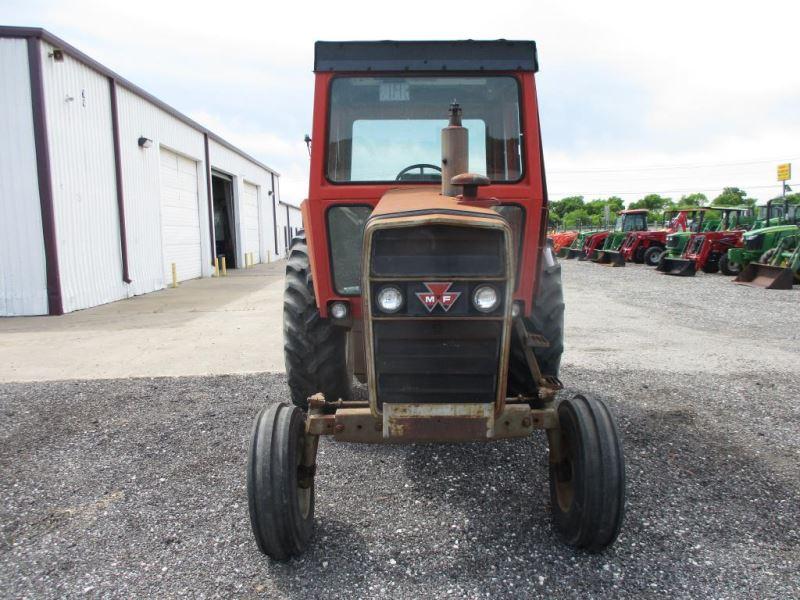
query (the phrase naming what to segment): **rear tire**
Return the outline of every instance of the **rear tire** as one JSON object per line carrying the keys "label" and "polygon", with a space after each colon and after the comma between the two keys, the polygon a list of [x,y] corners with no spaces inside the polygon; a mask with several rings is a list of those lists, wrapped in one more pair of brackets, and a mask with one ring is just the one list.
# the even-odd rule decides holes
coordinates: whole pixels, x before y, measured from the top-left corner
{"label": "rear tire", "polygon": [[720,257],[718,266],[721,273],[727,276],[738,276],[741,271],[741,264],[730,261],[727,252]]}
{"label": "rear tire", "polygon": [[[546,261],[542,272],[533,306],[533,312],[530,318],[523,317],[527,332],[542,335],[549,343],[549,347],[545,348],[536,347],[532,348],[542,374],[558,378],[564,346],[564,310],[563,289],[561,277],[561,266],[554,258],[550,267]],[[507,385],[507,396],[511,397],[519,395],[536,396],[538,391],[538,384],[534,379],[525,357],[524,348],[512,330],[512,336]],[[551,252],[547,247],[543,252]]]}
{"label": "rear tire", "polygon": [[281,403],[263,408],[254,422],[248,455],[247,474],[248,505],[252,530],[260,551],[274,559],[282,561],[302,553],[308,545],[313,533],[314,519],[314,491],[313,476],[310,484],[300,485],[299,469],[302,465],[305,430],[303,412],[298,408]]}
{"label": "rear tire", "polygon": [[658,266],[660,260],[665,251],[663,247],[657,246],[651,246],[644,252],[643,259],[644,264],[651,267],[654,267]]}
{"label": "rear tire", "polygon": [[347,336],[344,328],[334,326],[330,321],[321,317],[316,303],[305,236],[304,232],[299,234],[292,242],[286,269],[283,320],[284,350],[287,378],[293,404],[303,409],[307,409],[307,398],[320,391],[328,400],[347,399],[351,397],[351,384],[352,378],[347,366]]}
{"label": "rear tire", "polygon": [[625,499],[625,470],[623,453],[613,418],[605,404],[598,400],[577,396],[560,402],[557,408],[560,428],[562,461],[550,464],[550,491],[554,525],[566,544],[592,552],[599,552],[614,542],[619,532],[624,517]]}

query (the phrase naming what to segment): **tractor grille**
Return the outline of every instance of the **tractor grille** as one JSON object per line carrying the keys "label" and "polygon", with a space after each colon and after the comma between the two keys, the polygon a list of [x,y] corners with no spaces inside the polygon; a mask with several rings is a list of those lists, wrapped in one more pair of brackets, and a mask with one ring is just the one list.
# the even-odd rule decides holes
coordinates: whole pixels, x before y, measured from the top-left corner
{"label": "tractor grille", "polygon": [[438,277],[473,276],[477,275],[498,276],[504,274],[504,251],[502,230],[469,228],[436,225],[418,227],[387,229],[376,231],[373,238],[371,262],[371,271],[373,276],[415,276]]}
{"label": "tractor grille", "polygon": [[691,242],[691,244],[687,251],[690,254],[698,254],[702,248],[706,236],[696,236]]}
{"label": "tractor grille", "polygon": [[[500,374],[503,370],[507,288],[513,270],[506,256],[506,231],[496,227],[426,224],[413,227],[375,229],[370,236],[369,273],[370,308],[363,316],[371,321],[372,363],[371,400],[380,412],[384,403],[418,404],[423,403],[494,403],[498,396]],[[473,307],[472,296],[478,285],[491,285],[498,293],[501,306],[492,312],[482,313]],[[404,299],[402,307],[391,315],[381,311],[376,299],[383,286],[397,287]],[[430,305],[431,298],[440,298],[441,302]]]}
{"label": "tractor grille", "polygon": [[679,243],[678,237],[674,236],[668,236],[667,241],[667,248],[677,248]]}
{"label": "tractor grille", "polygon": [[422,320],[376,321],[373,326],[377,399],[379,408],[386,402],[395,403],[494,403],[496,396],[499,367],[502,321]]}
{"label": "tractor grille", "polygon": [[745,239],[744,246],[746,250],[760,250],[763,244],[764,234],[759,234]]}

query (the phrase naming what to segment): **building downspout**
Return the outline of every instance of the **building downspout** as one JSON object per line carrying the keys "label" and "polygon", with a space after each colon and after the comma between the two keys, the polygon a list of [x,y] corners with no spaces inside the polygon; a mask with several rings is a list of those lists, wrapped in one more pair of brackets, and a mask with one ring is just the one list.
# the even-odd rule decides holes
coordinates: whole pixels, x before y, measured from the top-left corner
{"label": "building downspout", "polygon": [[276,203],[275,182],[274,173],[270,173],[271,179],[272,210],[273,215],[274,237],[275,253],[276,257],[279,256],[278,243],[278,235],[277,220]]}
{"label": "building downspout", "polygon": [[131,284],[131,280],[129,270],[125,212],[121,159],[121,151],[119,125],[116,82],[113,78],[109,77],[110,100],[111,105],[112,132],[114,151],[114,160],[116,184],[116,193],[118,212],[118,222],[121,254],[122,270],[122,280],[127,284]]}
{"label": "building downspout", "polygon": [[43,72],[41,58],[41,42],[38,38],[28,37],[27,42],[30,83],[38,182],[45,255],[48,308],[49,315],[62,315],[64,311],[60,277],[53,198],[53,191],[44,94]]}
{"label": "building downspout", "polygon": [[209,141],[208,134],[204,133],[204,148],[206,172],[206,178],[208,213],[209,222],[211,258],[212,265],[216,257],[216,242],[215,233],[214,214],[211,172],[210,158]]}

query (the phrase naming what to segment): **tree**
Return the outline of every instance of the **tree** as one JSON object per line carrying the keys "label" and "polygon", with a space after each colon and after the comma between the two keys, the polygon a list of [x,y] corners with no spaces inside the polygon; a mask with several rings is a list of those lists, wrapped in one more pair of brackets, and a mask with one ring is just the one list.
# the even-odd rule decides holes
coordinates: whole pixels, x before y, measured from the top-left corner
{"label": "tree", "polygon": [[583,208],[579,208],[564,215],[564,226],[568,229],[576,228],[580,224],[583,228],[593,223],[593,217]]}
{"label": "tree", "polygon": [[673,203],[670,198],[660,196],[659,194],[649,194],[640,200],[632,203],[628,208],[635,209],[640,208],[645,208],[651,211],[661,211]]}
{"label": "tree", "polygon": [[718,196],[712,201],[712,205],[717,206],[738,206],[743,205],[750,206],[754,206],[756,202],[755,199],[747,197],[747,193],[743,190],[737,187],[725,187],[719,196]]}
{"label": "tree", "polygon": [[569,197],[566,197],[558,201],[550,202],[549,211],[559,217],[559,219],[563,218],[567,213],[584,207],[584,201],[583,196],[573,196]]}
{"label": "tree", "polygon": [[706,195],[702,193],[695,193],[691,194],[682,196],[679,202],[679,206],[704,206],[708,204],[708,199]]}

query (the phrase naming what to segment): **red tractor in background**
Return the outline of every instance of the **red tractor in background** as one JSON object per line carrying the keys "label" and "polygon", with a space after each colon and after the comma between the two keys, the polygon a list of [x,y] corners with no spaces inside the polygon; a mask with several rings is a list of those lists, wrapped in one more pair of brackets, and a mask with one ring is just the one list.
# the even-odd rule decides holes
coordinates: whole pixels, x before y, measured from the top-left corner
{"label": "red tractor in background", "polygon": [[699,232],[702,228],[703,213],[708,209],[695,207],[690,209],[676,209],[664,211],[665,220],[669,219],[668,224],[663,229],[632,232],[628,234],[619,251],[618,262],[633,262],[653,267],[658,265],[660,259],[666,248],[668,234],[688,230],[690,226],[690,218],[692,228]]}
{"label": "red tractor in background", "polygon": [[722,214],[722,220],[718,230],[703,232],[701,227],[699,232],[692,235],[686,245],[683,255],[679,257],[664,255],[660,260],[656,270],[669,275],[686,276],[694,276],[698,269],[706,273],[716,273],[721,270],[727,275],[737,275],[739,271],[738,265],[728,263],[727,251],[731,248],[743,247],[743,233],[753,225],[753,219],[745,217],[753,210],[747,207],[720,207],[714,209]]}
{"label": "red tractor in background", "polygon": [[647,219],[648,209],[631,209],[619,211],[613,230],[604,230],[587,236],[584,245],[582,255],[577,259],[583,261],[597,259],[601,252],[618,246],[629,231],[647,231]]}

